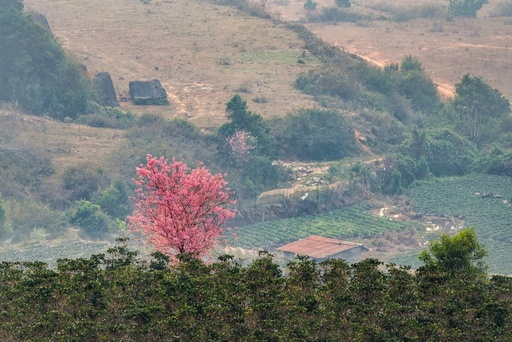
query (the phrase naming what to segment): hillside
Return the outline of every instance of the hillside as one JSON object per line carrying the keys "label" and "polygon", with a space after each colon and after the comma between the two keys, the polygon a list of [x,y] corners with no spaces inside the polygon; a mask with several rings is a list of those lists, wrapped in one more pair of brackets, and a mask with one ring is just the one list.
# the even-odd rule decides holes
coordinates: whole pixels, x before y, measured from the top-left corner
{"label": "hillside", "polygon": [[[383,66],[401,61],[404,56],[411,55],[416,57],[422,62],[429,74],[438,86],[441,94],[448,97],[453,96],[455,84],[467,73],[483,77],[494,87],[498,88],[507,98],[512,99],[512,87],[508,81],[512,76],[512,63],[509,56],[512,44],[512,26],[509,18],[493,16],[493,12],[500,1],[492,1],[484,6],[478,13],[478,18],[455,18],[449,21],[445,19],[447,1],[441,0],[428,1],[416,0],[400,0],[396,1],[380,0],[353,0],[350,11],[357,13],[370,13],[375,19],[363,19],[356,22],[308,22],[305,26],[325,41],[351,53],[358,55],[376,65]],[[279,13],[283,20],[296,21],[303,21],[307,15],[300,1],[282,2],[275,1],[271,2],[272,11]],[[323,8],[334,7],[332,0],[317,0],[318,6],[315,12],[321,12]],[[413,18],[422,12],[429,13],[430,18]]]}
{"label": "hillside", "polygon": [[[354,1],[349,13],[366,13],[375,18],[352,22],[317,22],[314,13],[306,14],[301,1],[265,1],[272,18],[263,19],[211,1],[161,1],[121,0],[110,2],[69,0],[64,2],[26,0],[26,8],[46,14],[55,36],[76,61],[87,67],[89,77],[97,71],[108,71],[112,76],[123,112],[131,121],[124,129],[96,128],[78,124],[91,113],[64,122],[27,115],[14,104],[1,104],[3,149],[9,151],[13,143],[37,155],[51,165],[43,176],[34,172],[36,179],[29,182],[16,175],[11,176],[20,186],[6,195],[13,214],[27,204],[22,201],[36,199],[44,203],[33,212],[30,225],[22,221],[17,223],[31,239],[46,239],[47,222],[38,222],[38,212],[52,206],[60,220],[52,238],[73,224],[70,219],[84,206],[101,202],[108,205],[113,191],[123,191],[124,205],[129,201],[128,188],[135,169],[148,153],[183,159],[193,166],[202,162],[214,171],[231,173],[230,186],[244,190],[238,210],[264,202],[266,195],[278,194],[267,203],[282,202],[284,194],[295,201],[310,192],[309,200],[295,203],[293,209],[273,208],[258,212],[244,223],[256,223],[239,231],[252,239],[232,244],[248,248],[272,248],[293,238],[315,233],[358,240],[374,247],[371,255],[383,258],[424,245],[433,237],[425,228],[431,218],[426,213],[420,220],[409,204],[407,188],[417,180],[435,176],[458,176],[473,171],[472,164],[487,153],[486,144],[494,138],[507,149],[510,113],[508,102],[479,80],[466,79],[469,86],[477,82],[476,90],[485,90],[501,107],[482,120],[483,138],[471,135],[455,120],[465,101],[440,103],[438,93],[450,98],[462,74],[474,71],[489,78],[490,84],[501,89],[492,76],[506,77],[508,68],[506,36],[484,57],[468,49],[479,46],[482,53],[501,19],[489,18],[444,20],[438,17],[401,22],[393,21],[394,10],[405,5]],[[231,125],[217,131],[218,127],[232,119],[226,106],[236,92],[243,96],[237,100],[246,118],[254,118],[254,132],[264,132],[270,147],[265,154],[254,155],[253,164],[240,168],[223,149],[230,130],[248,128]],[[170,106],[135,106],[127,101],[129,80],[160,80],[169,93]],[[345,211],[319,215],[340,206],[357,203],[364,199],[371,199]],[[258,223],[275,218],[287,218],[304,214],[315,215],[292,220]],[[312,31],[281,21],[277,18],[299,22]],[[448,213],[438,212],[443,225],[449,224]],[[320,0],[318,11],[333,5],[326,0]],[[111,216],[111,230],[120,232],[115,223],[116,216]],[[112,188],[116,181],[124,182],[125,187]],[[427,30],[440,23],[442,30]],[[300,230],[288,235],[291,225]],[[14,169],[21,173],[22,166],[16,164]],[[97,206],[100,217],[105,208]],[[429,76],[438,83],[437,91]]]}
{"label": "hillside", "polygon": [[284,114],[292,109],[313,105],[309,96],[297,92],[291,85],[299,73],[319,64],[314,58],[307,56],[303,65],[296,62],[304,50],[303,43],[296,34],[286,29],[280,24],[250,16],[227,6],[214,5],[207,1],[178,0],[174,1],[156,1],[122,0],[105,2],[100,0],[83,1],[79,0],[64,1],[26,0],[26,7],[45,14],[56,37],[90,72],[107,71],[111,74],[117,92],[122,96],[128,97],[128,81],[159,79],[169,94],[171,107],[134,107],[127,103],[122,103],[123,107],[136,113],[155,112],[170,118],[182,118],[202,127],[216,127],[225,120],[225,104],[235,92],[243,93],[250,102],[251,109],[265,117]]}

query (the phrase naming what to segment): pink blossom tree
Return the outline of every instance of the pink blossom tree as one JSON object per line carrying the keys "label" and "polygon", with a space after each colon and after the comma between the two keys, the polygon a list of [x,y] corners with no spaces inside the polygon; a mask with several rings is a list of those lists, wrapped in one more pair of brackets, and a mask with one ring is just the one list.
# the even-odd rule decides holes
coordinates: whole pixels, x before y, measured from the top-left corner
{"label": "pink blossom tree", "polygon": [[158,158],[148,155],[146,165],[141,165],[137,168],[138,178],[134,180],[137,186],[135,200],[135,210],[133,216],[129,217],[131,230],[141,232],[156,249],[169,256],[180,255],[187,255],[198,258],[205,255],[213,246],[217,239],[222,233],[222,225],[229,219],[235,216],[235,212],[227,207],[235,202],[229,198],[231,193],[222,174],[213,175],[203,166],[191,170],[185,163],[173,160],[170,164],[164,157]]}
{"label": "pink blossom tree", "polygon": [[230,136],[226,137],[226,141],[228,144],[230,152],[235,159],[237,165],[243,164],[247,159],[250,153],[255,147],[256,142],[256,138],[249,133],[242,130],[238,130]]}

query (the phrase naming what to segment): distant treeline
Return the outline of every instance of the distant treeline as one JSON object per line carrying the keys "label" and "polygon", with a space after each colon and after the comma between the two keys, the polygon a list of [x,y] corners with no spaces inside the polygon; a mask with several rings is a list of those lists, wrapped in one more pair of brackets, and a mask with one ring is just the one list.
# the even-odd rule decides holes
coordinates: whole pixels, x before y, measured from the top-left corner
{"label": "distant treeline", "polygon": [[341,260],[329,260],[318,264],[313,260],[301,257],[292,261],[282,270],[268,253],[261,252],[260,257],[245,267],[229,256],[221,256],[218,261],[206,264],[200,260],[183,257],[178,265],[168,266],[164,255],[154,254],[151,261],[141,260],[123,244],[88,259],[60,260],[56,270],[48,269],[44,263],[0,263],[0,338],[4,341],[98,341],[102,340],[173,341],[506,341],[512,340],[512,278],[501,276],[488,277],[480,262],[484,253],[471,230],[466,230],[452,237],[444,236],[420,257],[425,265],[415,272],[395,265],[384,265],[376,259],[367,259],[351,266]]}

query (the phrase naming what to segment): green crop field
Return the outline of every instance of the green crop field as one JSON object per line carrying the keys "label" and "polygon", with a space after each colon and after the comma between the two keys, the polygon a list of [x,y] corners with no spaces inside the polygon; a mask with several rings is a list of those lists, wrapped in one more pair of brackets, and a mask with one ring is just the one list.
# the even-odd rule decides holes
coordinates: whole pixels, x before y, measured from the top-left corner
{"label": "green crop field", "polygon": [[410,223],[395,221],[382,217],[377,217],[369,213],[365,208],[360,205],[355,205],[338,209],[331,212],[315,216],[303,216],[294,218],[274,220],[245,226],[236,229],[237,238],[235,239],[228,237],[228,244],[248,248],[272,248],[280,246],[293,241],[313,235],[320,235],[326,237],[347,239],[359,237],[367,237],[384,232],[388,230],[402,230],[412,228]]}
{"label": "green crop field", "polygon": [[512,178],[478,174],[455,178],[444,178],[421,182],[416,186],[412,188],[410,194],[415,203],[415,209],[419,212],[426,214],[445,215],[454,216],[464,219],[467,227],[474,227],[480,241],[490,253],[486,260],[490,268],[490,272],[508,274],[512,274],[512,208],[510,204],[512,195]]}
{"label": "green crop field", "polygon": [[6,248],[0,251],[0,262],[29,261],[39,261],[47,263],[52,267],[55,267],[58,259],[68,258],[72,259],[81,258],[87,258],[94,254],[104,253],[111,245],[110,243],[100,241],[96,242],[74,241],[68,240],[70,241],[63,241],[57,244],[51,244],[44,242],[23,246],[19,246],[19,248]]}

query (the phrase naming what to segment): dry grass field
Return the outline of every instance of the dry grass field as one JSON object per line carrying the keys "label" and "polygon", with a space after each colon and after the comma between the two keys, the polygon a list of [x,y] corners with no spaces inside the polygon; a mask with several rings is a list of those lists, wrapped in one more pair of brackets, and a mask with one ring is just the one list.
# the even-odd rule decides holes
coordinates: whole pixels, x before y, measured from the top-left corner
{"label": "dry grass field", "polygon": [[121,147],[124,141],[124,131],[115,129],[95,128],[83,125],[53,121],[47,118],[36,117],[17,112],[9,106],[0,107],[0,126],[6,130],[0,133],[15,132],[17,141],[27,146],[33,146],[35,150],[44,152],[51,156],[56,173],[49,182],[58,182],[61,173],[70,166],[87,165],[97,168],[112,167],[109,161],[112,157],[113,151]]}
{"label": "dry grass field", "polygon": [[[355,23],[310,23],[305,26],[324,40],[347,51],[358,55],[380,66],[399,62],[404,56],[411,55],[419,58],[433,79],[438,84],[440,93],[446,96],[453,94],[455,83],[459,82],[462,76],[467,73],[484,78],[489,84],[498,89],[508,98],[512,100],[512,19],[501,17],[489,17],[498,1],[491,1],[478,12],[478,18],[458,18],[448,21],[443,17],[427,19],[417,19],[404,22],[397,22],[389,20],[366,20]],[[433,5],[446,6],[447,1],[439,0],[352,0],[352,11],[369,12],[384,16],[390,16],[390,12],[383,12],[378,10],[393,8],[405,9],[423,5]],[[304,20],[306,12],[303,8],[304,0],[290,0],[286,1],[274,0],[271,7],[273,11],[279,12],[283,20]],[[334,0],[315,0],[318,4],[317,11],[324,7],[334,6]]]}
{"label": "dry grass field", "polygon": [[265,117],[284,114],[296,108],[313,105],[310,97],[295,91],[292,84],[298,73],[316,65],[318,61],[306,55],[305,64],[296,63],[303,51],[303,43],[296,34],[270,21],[252,17],[227,6],[215,5],[207,1],[187,0],[152,0],[145,4],[140,0],[68,0],[64,1],[46,0],[25,0],[26,8],[41,12],[46,16],[56,37],[90,72],[107,71],[111,74],[117,91],[121,96],[128,97],[128,81],[159,79],[168,92],[171,105],[162,107],[135,107],[126,102],[121,105],[135,113],[146,112],[160,113],[170,118],[184,118],[201,127],[214,127],[225,121],[225,103],[238,91],[248,102],[249,108]]}
{"label": "dry grass field", "polygon": [[[111,73],[119,97],[128,97],[128,81],[160,79],[169,94],[170,106],[136,107],[125,101],[120,104],[135,113],[154,112],[162,114],[169,118],[184,118],[201,127],[215,127],[224,122],[225,104],[234,93],[240,93],[248,102],[249,108],[265,117],[284,114],[295,109],[313,105],[311,97],[299,93],[291,86],[297,74],[319,64],[313,57],[306,55],[306,64],[296,63],[303,51],[303,42],[292,32],[275,22],[249,16],[230,7],[217,5],[205,0],[119,0],[111,1],[91,0],[85,1],[25,0],[26,7],[46,14],[54,33],[63,46],[92,72],[107,71]],[[512,60],[510,56],[512,45],[512,19],[489,17],[493,4],[483,6],[478,19],[465,18],[446,21],[443,17],[399,22],[388,20],[366,20],[355,23],[305,23],[309,28],[324,40],[381,66],[398,62],[407,55],[418,57],[437,84],[442,95],[451,96],[455,85],[465,73],[481,76],[512,99]],[[446,0],[403,0],[353,0],[351,10],[389,17],[390,12],[382,12],[386,8],[409,8],[424,4],[446,6]],[[304,0],[266,0],[267,8],[275,16],[287,21],[305,21]],[[333,0],[318,0],[318,12],[323,7],[334,6]]]}

